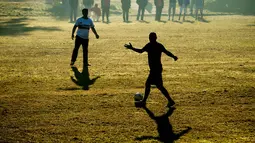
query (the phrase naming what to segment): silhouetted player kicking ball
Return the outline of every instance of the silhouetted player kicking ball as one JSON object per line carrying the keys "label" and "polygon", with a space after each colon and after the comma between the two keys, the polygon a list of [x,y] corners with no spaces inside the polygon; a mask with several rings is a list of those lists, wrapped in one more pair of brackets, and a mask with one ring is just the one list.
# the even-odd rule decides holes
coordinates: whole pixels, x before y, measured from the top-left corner
{"label": "silhouetted player kicking ball", "polygon": [[167,99],[168,101],[167,107],[172,107],[175,103],[171,98],[168,92],[163,85],[162,74],[162,70],[163,70],[161,62],[161,58],[162,52],[171,57],[176,61],[178,58],[169,51],[165,49],[165,48],[162,44],[157,42],[157,37],[156,33],[153,32],[149,34],[149,40],[150,42],[148,43],[141,49],[134,48],[131,43],[123,45],[127,48],[139,53],[147,52],[148,54],[148,61],[150,69],[150,73],[147,79],[145,86],[145,94],[143,99],[141,102],[140,106],[142,107],[146,105],[146,101],[150,92],[150,89],[151,85],[156,85],[157,87]]}
{"label": "silhouetted player kicking ball", "polygon": [[71,37],[73,41],[74,37],[74,34],[76,30],[77,26],[78,27],[77,34],[76,32],[75,45],[73,51],[70,65],[73,66],[77,58],[78,54],[78,51],[81,44],[83,48],[83,67],[88,66],[88,53],[89,35],[89,31],[91,27],[92,31],[95,35],[98,40],[99,36],[97,33],[95,27],[94,29],[94,24],[92,20],[88,17],[88,9],[83,9],[82,12],[83,16],[76,20],[76,22],[73,27],[72,31],[72,35]]}

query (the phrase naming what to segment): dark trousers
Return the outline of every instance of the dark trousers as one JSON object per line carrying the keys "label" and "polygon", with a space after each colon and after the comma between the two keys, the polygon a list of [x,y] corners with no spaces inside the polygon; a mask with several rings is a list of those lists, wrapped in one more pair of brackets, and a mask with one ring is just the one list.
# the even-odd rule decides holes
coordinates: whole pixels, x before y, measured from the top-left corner
{"label": "dark trousers", "polygon": [[70,7],[70,22],[75,22],[76,21],[77,13],[77,7]]}
{"label": "dark trousers", "polygon": [[83,48],[83,66],[87,66],[88,64],[88,47],[89,39],[83,39],[78,36],[76,36],[75,42],[75,46],[73,50],[72,57],[71,61],[74,62],[76,61],[78,55],[78,51],[80,47],[81,44]]}
{"label": "dark trousers", "polygon": [[102,8],[102,21],[104,21],[104,17],[106,14],[107,22],[109,22],[109,8]]}
{"label": "dark trousers", "polygon": [[123,9],[123,20],[124,22],[128,22],[129,16],[129,9]]}
{"label": "dark trousers", "polygon": [[141,12],[141,19],[142,21],[144,17],[145,7],[138,6],[140,7],[138,9],[137,20],[139,20],[140,14]]}
{"label": "dark trousers", "polygon": [[156,21],[160,21],[161,17],[162,9],[162,7],[156,7],[156,14],[155,19]]}

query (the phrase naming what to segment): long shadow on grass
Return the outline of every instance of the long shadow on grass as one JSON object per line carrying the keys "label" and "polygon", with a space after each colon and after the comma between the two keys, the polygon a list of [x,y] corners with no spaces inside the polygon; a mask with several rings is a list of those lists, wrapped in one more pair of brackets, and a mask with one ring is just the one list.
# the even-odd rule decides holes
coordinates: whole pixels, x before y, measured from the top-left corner
{"label": "long shadow on grass", "polygon": [[159,136],[156,137],[152,136],[147,136],[137,137],[136,140],[141,141],[146,140],[155,139],[161,142],[168,143],[172,143],[176,140],[177,140],[182,136],[187,133],[192,129],[189,127],[186,129],[177,134],[173,132],[172,126],[170,122],[168,117],[170,117],[175,109],[176,108],[169,108],[169,110],[164,114],[160,116],[155,116],[152,111],[151,111],[145,106],[143,107],[149,116],[149,117],[155,121],[157,125],[157,129]]}
{"label": "long shadow on grass", "polygon": [[26,35],[28,32],[41,30],[42,31],[59,31],[62,29],[55,27],[45,27],[37,26],[29,27],[27,22],[34,19],[24,18],[14,18],[7,21],[1,22],[0,23],[0,36],[15,36]]}
{"label": "long shadow on grass", "polygon": [[77,85],[82,87],[82,89],[87,90],[89,90],[89,86],[94,84],[97,79],[101,77],[99,76],[98,76],[92,79],[90,79],[89,75],[89,71],[87,66],[85,66],[84,65],[83,70],[81,73],[77,68],[78,67],[72,67],[72,69],[74,73],[74,77],[72,76],[71,75],[71,80]]}

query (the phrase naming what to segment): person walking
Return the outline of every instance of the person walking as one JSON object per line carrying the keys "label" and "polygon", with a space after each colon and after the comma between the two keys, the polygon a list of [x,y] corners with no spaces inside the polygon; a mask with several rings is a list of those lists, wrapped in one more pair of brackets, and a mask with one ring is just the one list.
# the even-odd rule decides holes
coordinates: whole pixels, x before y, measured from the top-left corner
{"label": "person walking", "polygon": [[185,17],[187,12],[187,7],[190,3],[190,0],[178,0],[179,6],[180,4],[180,9],[179,20],[180,20],[182,13],[183,10],[184,12],[183,17],[183,21],[185,21]]}
{"label": "person walking", "polygon": [[139,19],[141,15],[141,20],[144,20],[144,16],[145,8],[148,3],[148,0],[136,0],[136,2],[138,5],[137,22]]}
{"label": "person walking", "polygon": [[95,35],[98,40],[99,36],[97,33],[96,29],[95,29],[93,21],[88,17],[88,9],[84,8],[82,11],[83,16],[77,19],[75,24],[74,25],[72,31],[72,36],[71,34],[72,41],[74,38],[74,34],[76,30],[77,26],[78,28],[75,39],[75,44],[72,55],[71,60],[71,61],[70,65],[73,66],[77,58],[78,54],[78,51],[81,44],[83,48],[83,67],[89,66],[88,61],[88,52],[89,36],[89,32],[90,28]]}
{"label": "person walking", "polygon": [[162,74],[162,70],[163,70],[161,61],[161,57],[162,53],[164,53],[170,57],[172,57],[175,61],[179,58],[177,56],[173,55],[170,51],[166,50],[164,46],[161,43],[157,42],[157,37],[156,33],[152,32],[149,35],[149,40],[150,42],[145,45],[142,49],[134,48],[131,43],[123,45],[128,49],[130,49],[138,53],[148,52],[148,62],[150,70],[150,71],[149,75],[145,84],[145,94],[143,100],[139,102],[141,102],[140,106],[144,106],[146,105],[146,101],[149,95],[150,91],[151,85],[156,85],[157,87],[167,99],[168,101],[167,107],[172,107],[175,103],[171,97],[170,96],[168,92],[163,85]]}
{"label": "person walking", "polygon": [[78,4],[78,0],[69,0],[70,10],[70,21],[71,23],[76,21],[77,14]]}
{"label": "person walking", "polygon": [[156,12],[155,19],[156,21],[160,21],[161,19],[162,10],[164,6],[164,0],[154,0],[154,3],[156,7]]}
{"label": "person walking", "polygon": [[131,0],[121,0],[123,15],[123,22],[128,22],[129,20],[129,10],[131,6]]}
{"label": "person walking", "polygon": [[174,0],[169,0],[169,4],[168,15],[168,20],[170,20],[171,14],[171,10],[173,12],[172,15],[172,21],[174,21],[175,12],[176,10],[176,2],[178,1]]}
{"label": "person walking", "polygon": [[101,4],[102,14],[102,22],[104,22],[104,18],[106,15],[107,23],[111,22],[109,20],[110,5],[110,0],[101,0]]}

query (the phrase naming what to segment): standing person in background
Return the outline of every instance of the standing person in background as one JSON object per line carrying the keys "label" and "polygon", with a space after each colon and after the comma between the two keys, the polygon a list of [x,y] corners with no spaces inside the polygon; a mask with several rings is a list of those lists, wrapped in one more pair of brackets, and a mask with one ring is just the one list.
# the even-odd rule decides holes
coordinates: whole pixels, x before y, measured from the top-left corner
{"label": "standing person in background", "polygon": [[128,22],[129,20],[129,10],[131,6],[131,0],[121,0],[123,13],[123,22]]}
{"label": "standing person in background", "polygon": [[76,21],[77,14],[78,4],[78,0],[69,0],[70,10],[70,21],[71,23]]}
{"label": "standing person in background", "polygon": [[110,0],[101,0],[102,15],[102,22],[104,22],[104,16],[106,16],[107,22],[107,23],[111,22],[109,20],[110,4]]}
{"label": "standing person in background", "polygon": [[88,9],[88,16],[92,15],[91,14],[91,8],[92,8],[94,4],[94,0],[83,0],[83,3],[84,7]]}
{"label": "standing person in background", "polygon": [[92,6],[94,5],[94,0],[83,0],[83,4],[85,8],[89,9],[93,7]]}
{"label": "standing person in background", "polygon": [[179,22],[182,14],[182,10],[183,12],[184,10],[183,21],[185,21],[185,17],[187,12],[187,7],[190,3],[190,1],[188,0],[178,0],[180,7]]}
{"label": "standing person in background", "polygon": [[161,19],[162,10],[164,6],[164,0],[154,0],[154,3],[156,7],[156,12],[155,19],[156,21],[160,21]]}
{"label": "standing person in background", "polygon": [[71,34],[72,41],[74,38],[74,34],[76,30],[77,26],[78,28],[77,33],[75,39],[75,44],[72,55],[71,60],[70,66],[73,66],[77,58],[78,54],[78,51],[81,44],[83,48],[83,67],[85,67],[89,66],[88,61],[88,51],[89,35],[89,31],[91,27],[92,31],[95,35],[98,40],[99,36],[97,33],[95,27],[94,29],[94,24],[92,20],[88,17],[88,9],[84,8],[82,11],[83,16],[77,19],[76,23],[74,25],[72,31],[72,36]]}
{"label": "standing person in background", "polygon": [[176,8],[176,2],[178,1],[174,0],[169,0],[169,4],[168,15],[168,19],[169,21],[171,16],[171,12],[173,9],[172,17],[172,21],[174,21],[174,19]]}
{"label": "standing person in background", "polygon": [[137,20],[139,20],[140,14],[141,12],[141,20],[145,19],[144,18],[144,14],[146,5],[148,4],[148,0],[136,0],[136,2],[138,5],[138,11],[137,16]]}
{"label": "standing person in background", "polygon": [[93,13],[93,20],[98,22],[100,17],[101,17],[101,10],[98,6],[98,4],[95,4],[95,6],[91,8],[91,10]]}
{"label": "standing person in background", "polygon": [[203,10],[204,4],[204,0],[196,0],[196,4],[195,2],[196,8],[196,20],[198,20],[198,10],[200,10],[201,18],[203,21]]}
{"label": "standing person in background", "polygon": [[196,0],[191,0],[190,11],[190,15],[193,15],[193,11]]}

